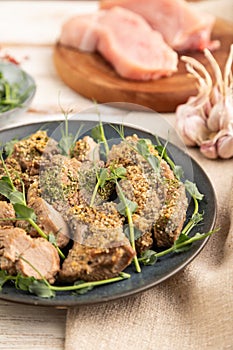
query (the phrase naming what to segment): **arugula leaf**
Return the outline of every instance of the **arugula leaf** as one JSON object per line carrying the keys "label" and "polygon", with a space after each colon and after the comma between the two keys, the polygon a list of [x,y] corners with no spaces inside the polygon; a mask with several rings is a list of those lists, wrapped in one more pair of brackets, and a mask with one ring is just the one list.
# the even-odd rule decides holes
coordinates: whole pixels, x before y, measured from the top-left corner
{"label": "arugula leaf", "polygon": [[166,149],[167,143],[163,146],[157,136],[156,138],[156,142],[157,140],[158,145],[154,145],[155,148],[158,152],[161,157],[168,163],[172,170],[176,178],[179,180],[184,176],[184,172],[181,166],[175,164],[169,156]]}
{"label": "arugula leaf", "polygon": [[0,270],[0,291],[1,291],[3,286],[9,279],[9,277],[6,271],[4,270]]}
{"label": "arugula leaf", "polygon": [[12,154],[14,150],[14,146],[19,140],[14,138],[12,139],[6,143],[5,142],[4,149],[4,154],[7,156],[5,157],[10,157]]}
{"label": "arugula leaf", "polygon": [[16,278],[15,284],[16,288],[24,291],[29,291],[29,288],[32,283],[36,280],[34,277],[27,277],[23,276],[20,274],[18,274]]}
{"label": "arugula leaf", "polygon": [[188,180],[186,180],[185,183],[185,187],[188,192],[189,192],[192,197],[197,199],[198,200],[202,200],[204,196],[204,195],[200,193],[195,183],[192,182]]}
{"label": "arugula leaf", "polygon": [[148,140],[144,139],[139,139],[139,140],[136,145],[136,148],[139,154],[143,156],[145,158],[146,158],[151,154],[148,147]]}
{"label": "arugula leaf", "polygon": [[102,132],[100,124],[98,124],[98,125],[94,127],[91,131],[91,136],[95,141],[100,142],[102,141]]}
{"label": "arugula leaf", "polygon": [[[135,241],[141,237],[142,235],[142,231],[134,227],[134,239]],[[127,224],[125,225],[124,226],[124,232],[126,237],[130,240],[130,228],[128,224]]]}
{"label": "arugula leaf", "polygon": [[151,154],[147,157],[148,164],[149,163],[154,171],[158,174],[160,170],[160,163],[159,159],[155,156]]}
{"label": "arugula leaf", "polygon": [[[75,293],[81,295],[85,294],[89,291],[93,289],[95,287],[92,285],[88,285],[90,286],[87,286],[83,288],[75,290]],[[86,282],[81,280],[80,281],[76,281],[74,284],[74,286],[81,286],[82,288],[82,284],[86,284]]]}
{"label": "arugula leaf", "polygon": [[122,167],[117,167],[116,169],[112,169],[111,172],[112,175],[113,173],[113,177],[112,179],[110,175],[110,180],[118,179],[122,179],[125,178],[127,172],[126,168]]}
{"label": "arugula leaf", "polygon": [[68,116],[72,111],[72,110],[65,111],[62,107],[59,100],[60,107],[65,117],[65,126],[64,131],[62,128],[61,131],[62,136],[58,143],[58,147],[60,148],[62,155],[69,156],[67,157],[72,157],[73,153],[73,148],[74,150],[76,140],[77,140],[80,133],[82,129],[83,125],[82,124],[76,133],[76,135],[74,135],[71,133],[69,133]]}
{"label": "arugula leaf", "polygon": [[160,161],[155,155],[151,154],[149,147],[150,144],[151,146],[151,141],[147,139],[141,139],[137,142],[136,146],[136,150],[151,166],[154,171],[158,174],[160,170]]}
{"label": "arugula leaf", "polygon": [[107,157],[109,152],[109,148],[107,140],[105,134],[102,122],[100,121],[99,120],[99,124],[95,127],[92,129],[91,134],[92,138],[96,141],[100,143],[101,141],[104,145],[106,156]]}
{"label": "arugula leaf", "polygon": [[13,205],[16,204],[24,205],[25,207],[25,198],[23,193],[16,190],[15,190],[10,193],[9,198],[8,198]]}
{"label": "arugula leaf", "polygon": [[172,170],[173,170],[173,172],[176,178],[179,180],[184,176],[184,172],[181,166],[177,165],[175,165]]}
{"label": "arugula leaf", "polygon": [[120,214],[124,216],[127,216],[127,209],[128,209],[131,215],[135,212],[138,206],[137,203],[134,202],[126,198],[123,200],[120,199],[120,201],[117,205],[117,209]]}
{"label": "arugula leaf", "polygon": [[126,170],[124,167],[120,167],[116,168],[101,168],[99,171],[99,175],[97,172],[97,182],[94,189],[91,200],[90,205],[91,208],[94,204],[95,198],[99,188],[103,188],[107,181],[114,182],[115,184],[117,180],[125,178]]}
{"label": "arugula leaf", "polygon": [[9,178],[5,176],[3,176],[0,181],[0,193],[8,199],[11,199],[9,198],[13,190],[11,182],[9,182]]}
{"label": "arugula leaf", "polygon": [[148,265],[154,265],[157,261],[157,253],[155,251],[151,250],[148,250],[144,251],[141,255],[141,256],[138,260],[143,263],[143,264],[147,266]]}
{"label": "arugula leaf", "polygon": [[53,233],[49,233],[48,236],[48,240],[51,244],[56,245],[57,244],[55,235]]}
{"label": "arugula leaf", "polygon": [[55,293],[52,289],[51,291],[50,285],[47,285],[44,280],[33,280],[31,284],[28,287],[28,291],[31,293],[43,298],[51,298],[55,296]]}
{"label": "arugula leaf", "polygon": [[61,138],[58,143],[58,147],[59,147],[63,155],[69,156],[70,154],[70,150],[72,147],[74,142],[74,138],[73,134],[69,133],[68,135],[63,134]]}
{"label": "arugula leaf", "polygon": [[22,80],[18,83],[12,83],[5,78],[2,72],[0,72],[0,113],[2,113],[10,110],[16,107],[22,107],[25,99],[28,95],[30,91],[34,88],[34,85],[29,86],[23,94],[22,93],[21,88],[24,83],[27,79],[27,75],[22,72]]}
{"label": "arugula leaf", "polygon": [[17,218],[28,219],[26,220],[30,219],[35,221],[36,220],[36,216],[34,210],[31,208],[30,208],[23,204],[17,203],[13,204],[13,205]]}
{"label": "arugula leaf", "polygon": [[188,235],[192,228],[197,225],[197,224],[203,220],[203,214],[202,214],[198,212],[194,211],[194,212],[191,218],[187,224],[182,230],[181,233],[186,234],[184,235]]}
{"label": "arugula leaf", "polygon": [[190,237],[183,233],[181,233],[178,238],[174,243],[174,249],[173,251],[177,253],[183,252],[189,250],[191,246],[191,243],[190,243],[187,245],[183,245],[183,243],[188,243],[186,242],[190,240]]}
{"label": "arugula leaf", "polygon": [[108,169],[106,168],[101,168],[99,174],[98,179],[98,183],[99,187],[103,188],[108,178]]}
{"label": "arugula leaf", "polygon": [[19,203],[24,204],[25,202],[24,194],[16,190],[11,180],[8,176],[3,176],[0,181],[0,193],[8,199],[9,199],[12,204]]}

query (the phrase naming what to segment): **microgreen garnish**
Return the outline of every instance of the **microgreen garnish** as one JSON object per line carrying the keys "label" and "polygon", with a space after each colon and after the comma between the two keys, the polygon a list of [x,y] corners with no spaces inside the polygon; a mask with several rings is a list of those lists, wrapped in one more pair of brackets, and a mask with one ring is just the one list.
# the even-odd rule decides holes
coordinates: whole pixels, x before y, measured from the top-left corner
{"label": "microgreen garnish", "polygon": [[42,298],[51,298],[56,296],[56,292],[61,292],[72,291],[78,294],[83,294],[87,292],[95,287],[112,283],[124,280],[130,278],[130,274],[122,272],[116,277],[108,279],[90,282],[78,281],[72,285],[66,286],[61,286],[51,285],[39,272],[31,263],[21,256],[20,258],[30,265],[36,272],[40,275],[41,279],[37,279],[33,277],[25,277],[20,274],[14,276],[7,274],[7,272],[3,270],[0,270],[0,291],[5,283],[9,281],[13,281],[15,283],[15,287],[20,290],[27,291],[38,296]]}
{"label": "microgreen garnish", "polygon": [[[141,237],[142,235],[142,231],[135,227],[134,228],[134,239],[135,241]],[[130,240],[130,228],[128,224],[127,224],[125,225],[124,226],[124,233],[126,237]]]}
{"label": "microgreen garnish", "polygon": [[180,253],[188,250],[194,242],[201,240],[211,235],[216,232],[216,230],[206,233],[197,233],[192,237],[190,237],[185,234],[181,233],[178,239],[174,242],[173,246],[160,252],[156,252],[152,250],[148,250],[142,253],[141,257],[137,260],[145,265],[153,265],[156,263],[157,259],[170,253]]}
{"label": "microgreen garnish", "polygon": [[192,182],[188,180],[186,180],[185,183],[185,187],[188,192],[189,192],[192,197],[197,199],[198,200],[202,200],[203,198],[203,194],[200,193],[195,183]]}
{"label": "microgreen garnish", "polygon": [[118,196],[120,201],[117,207],[117,208],[121,215],[123,215],[127,218],[128,222],[129,232],[130,242],[132,247],[135,252],[134,261],[135,267],[137,272],[141,272],[141,268],[139,264],[136,252],[135,241],[134,230],[134,226],[132,218],[132,214],[136,211],[137,207],[137,203],[133,202],[126,198],[124,193],[121,188],[121,187],[118,182],[116,182],[116,186],[118,191]]}
{"label": "microgreen garnish", "polygon": [[120,167],[114,168],[115,167],[111,167],[109,168],[100,168],[100,169],[96,174],[97,178],[97,182],[94,189],[91,200],[90,205],[90,207],[93,207],[96,196],[99,188],[103,188],[107,181],[109,182],[113,182],[115,183],[118,179],[122,179],[125,178],[126,173],[126,169],[124,167]]}
{"label": "microgreen garnish", "polygon": [[194,210],[191,218],[185,227],[183,228],[181,233],[184,234],[188,235],[189,233],[192,229],[194,227],[200,222],[203,220],[203,214],[199,213],[199,205],[198,201],[201,201],[203,198],[203,194],[200,193],[195,183],[192,182],[188,180],[185,181],[185,186],[186,190],[191,196],[194,202]]}
{"label": "microgreen garnish", "polygon": [[99,124],[95,127],[92,129],[91,134],[92,138],[96,141],[100,143],[103,143],[105,150],[105,154],[107,158],[109,152],[109,148],[107,140],[105,136],[105,134],[102,122],[100,121],[99,120]]}
{"label": "microgreen garnish", "polygon": [[184,173],[182,167],[178,165],[176,165],[168,155],[167,150],[168,141],[167,140],[164,146],[156,135],[155,137],[157,144],[155,145],[154,146],[161,158],[165,160],[169,165],[173,172],[176,178],[179,180],[183,177]]}
{"label": "microgreen garnish", "polygon": [[[149,163],[156,174],[159,174],[160,168],[160,162],[159,158],[154,155],[150,152],[149,145],[151,145],[151,141],[147,139],[141,139],[137,142],[136,147],[136,151]],[[134,146],[133,148],[135,149]]]}
{"label": "microgreen garnish", "polygon": [[12,154],[14,150],[14,146],[18,141],[18,139],[13,138],[13,139],[9,141],[6,144],[5,142],[4,149],[4,154],[6,157],[10,157]]}
{"label": "microgreen garnish", "polygon": [[79,136],[83,126],[82,127],[82,124],[74,136],[72,133],[69,133],[68,122],[68,116],[72,111],[73,110],[66,111],[60,106],[64,115],[65,119],[65,129],[61,128],[61,132],[62,136],[58,143],[58,147],[60,148],[62,155],[72,157],[74,148],[75,147],[75,143]]}

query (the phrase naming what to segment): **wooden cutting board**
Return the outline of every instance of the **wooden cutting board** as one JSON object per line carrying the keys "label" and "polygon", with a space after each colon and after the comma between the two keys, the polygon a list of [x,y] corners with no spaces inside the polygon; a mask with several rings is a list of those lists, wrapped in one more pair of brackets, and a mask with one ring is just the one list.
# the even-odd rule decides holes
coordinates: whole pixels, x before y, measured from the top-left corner
{"label": "wooden cutting board", "polygon": [[[179,60],[178,72],[170,77],[148,82],[131,81],[121,78],[110,65],[97,53],[84,53],[74,49],[68,48],[57,43],[54,49],[54,62],[58,73],[65,83],[74,90],[83,96],[101,103],[118,102],[125,102],[137,104],[145,106],[159,112],[174,112],[178,105],[186,102],[189,96],[196,94],[196,80],[192,77],[188,76],[183,62]],[[221,47],[213,53],[221,68],[223,68],[227,57],[229,53],[230,44],[233,43],[233,24],[222,20],[217,20],[212,35],[212,39],[218,39],[221,43]],[[186,53],[197,59],[205,65],[207,69],[211,72],[208,62],[201,52]]]}

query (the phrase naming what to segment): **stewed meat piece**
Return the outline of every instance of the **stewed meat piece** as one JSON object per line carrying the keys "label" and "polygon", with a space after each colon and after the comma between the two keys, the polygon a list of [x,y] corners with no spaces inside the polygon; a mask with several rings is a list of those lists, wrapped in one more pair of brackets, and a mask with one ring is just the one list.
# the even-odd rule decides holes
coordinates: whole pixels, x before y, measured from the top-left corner
{"label": "stewed meat piece", "polygon": [[86,136],[79,140],[75,143],[75,146],[73,150],[73,155],[77,160],[81,162],[88,161],[95,163],[100,161],[100,146],[94,141],[92,137],[88,136]]}
{"label": "stewed meat piece", "polygon": [[14,222],[13,220],[7,220],[5,219],[15,218],[15,212],[12,204],[5,201],[0,201],[0,227],[9,226],[13,226]]}
{"label": "stewed meat piece", "polygon": [[[38,238],[33,238],[30,247],[23,252],[21,256],[26,260],[18,259],[16,263],[16,270],[25,276],[32,276],[40,280],[42,275],[48,282],[53,283],[55,282],[55,278],[59,270],[60,266],[60,260],[56,248],[50,243],[45,239],[40,237]],[[41,273],[37,273],[34,268]],[[31,266],[26,261],[30,262]]]}
{"label": "stewed meat piece", "polygon": [[40,178],[40,182],[39,184],[41,193],[41,197],[45,199],[48,203],[53,205],[59,212],[66,210],[69,206],[78,201],[79,177],[79,172],[81,164],[77,159],[73,158],[69,158],[65,156],[61,155],[56,155],[48,161],[47,160],[43,161],[41,165]]}
{"label": "stewed meat piece", "polygon": [[26,233],[23,229],[19,228],[7,227],[3,227],[5,228],[0,228],[0,269],[5,270],[14,276],[17,272],[15,264],[19,258],[19,256],[31,246],[31,238]]}
{"label": "stewed meat piece", "polygon": [[18,161],[23,172],[27,172],[31,176],[39,174],[40,163],[42,155],[49,157],[55,153],[59,153],[59,148],[58,150],[57,144],[54,140],[49,138],[46,132],[40,130],[33,134],[28,138],[19,141],[15,143],[13,152],[11,157]]}
{"label": "stewed meat piece", "polygon": [[93,208],[87,207],[80,205],[74,208],[74,213],[76,221],[74,237],[74,243],[73,247],[69,252],[68,256],[63,263],[62,268],[59,274],[59,278],[63,281],[74,281],[78,279],[82,279],[86,281],[90,281],[110,278],[116,276],[130,264],[135,254],[130,244],[123,231],[123,221],[116,209],[115,203],[106,203],[101,206]]}
{"label": "stewed meat piece", "polygon": [[63,281],[69,282],[73,282],[79,279],[86,281],[92,281],[106,279],[114,277],[118,275],[122,271],[131,263],[134,253],[132,249],[129,244],[107,249],[107,248],[88,247],[77,242],[75,242],[73,247],[70,251],[68,256],[64,262],[61,270],[59,274],[59,278]]}
{"label": "stewed meat piece", "polygon": [[31,238],[22,228],[2,228],[0,231],[0,268],[11,274],[21,273],[24,276],[32,276],[37,279],[41,279],[41,275],[51,283],[55,282],[55,277],[60,267],[60,262],[58,253],[54,246],[44,238]]}
{"label": "stewed meat piece", "polygon": [[151,247],[154,239],[156,246],[168,246],[172,245],[179,234],[186,216],[187,202],[184,185],[176,179],[172,171],[168,165],[164,160],[160,159],[157,152],[152,145],[148,144],[148,151],[153,156],[158,158],[158,168],[156,172],[149,162],[137,150],[139,140],[136,135],[128,137],[118,145],[114,145],[109,153],[108,160],[108,165],[114,164],[119,166],[123,166],[127,169],[126,176],[127,179],[120,182],[123,191],[127,198],[138,204],[137,210],[133,216],[134,227],[143,233],[137,242],[137,248],[140,252]]}

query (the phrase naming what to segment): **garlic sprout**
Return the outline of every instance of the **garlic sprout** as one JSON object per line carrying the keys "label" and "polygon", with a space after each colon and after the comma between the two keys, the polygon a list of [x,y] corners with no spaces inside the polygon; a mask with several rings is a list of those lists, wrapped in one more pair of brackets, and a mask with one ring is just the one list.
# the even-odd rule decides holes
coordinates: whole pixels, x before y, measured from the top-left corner
{"label": "garlic sprout", "polygon": [[206,68],[198,61],[192,57],[182,56],[181,58],[186,64],[186,68],[189,74],[196,78],[198,82],[198,92],[196,96],[191,96],[186,103],[177,107],[176,114],[177,127],[183,138],[185,143],[189,146],[199,146],[202,154],[211,159],[222,158],[227,159],[233,157],[233,77],[232,73],[233,53],[233,43],[230,48],[230,51],[225,66],[223,74],[216,60],[208,49],[204,49],[204,54],[208,61],[213,72],[214,82]]}
{"label": "garlic sprout", "polygon": [[[197,79],[199,84],[198,87],[198,91],[199,89],[198,95],[188,101],[187,104],[191,104],[197,108],[202,107],[204,103],[208,100],[212,87],[212,80],[210,75],[203,65],[199,62],[193,58],[188,56],[182,56],[181,59],[182,60],[186,63],[186,67],[187,71]],[[198,72],[199,71],[202,73],[204,77],[201,76]]]}

